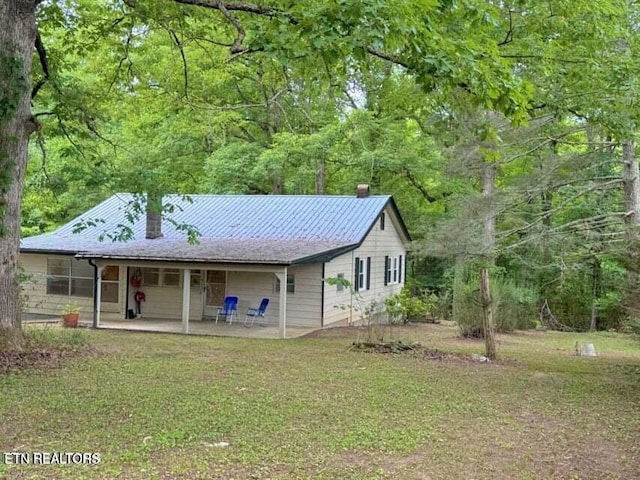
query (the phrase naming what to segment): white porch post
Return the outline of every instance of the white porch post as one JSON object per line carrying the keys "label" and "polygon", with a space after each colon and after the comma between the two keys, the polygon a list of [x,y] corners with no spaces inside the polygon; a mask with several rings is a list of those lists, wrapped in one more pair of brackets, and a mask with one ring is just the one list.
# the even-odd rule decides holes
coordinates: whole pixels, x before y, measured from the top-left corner
{"label": "white porch post", "polygon": [[184,269],[183,282],[183,290],[182,313],[182,332],[186,334],[188,331],[189,324],[190,304],[190,287],[191,269]]}
{"label": "white porch post", "polygon": [[280,282],[279,303],[279,335],[282,339],[286,338],[286,311],[287,289],[287,266],[282,273],[275,273]]}
{"label": "white porch post", "polygon": [[100,327],[101,301],[101,297],[102,275],[105,267],[98,264],[97,269],[97,275],[96,298],[96,312],[95,327],[98,328]]}

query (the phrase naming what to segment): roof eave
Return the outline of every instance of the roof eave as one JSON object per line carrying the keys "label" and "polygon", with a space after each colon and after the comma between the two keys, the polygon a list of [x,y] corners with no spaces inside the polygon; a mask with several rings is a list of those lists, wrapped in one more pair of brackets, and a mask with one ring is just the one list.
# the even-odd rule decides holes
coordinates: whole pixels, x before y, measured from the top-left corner
{"label": "roof eave", "polygon": [[20,247],[20,253],[28,253],[45,254],[62,255],[75,256],[79,253],[76,251],[63,250],[55,249],[46,249],[30,248],[26,248]]}
{"label": "roof eave", "polygon": [[81,258],[103,260],[108,260],[152,262],[187,263],[209,263],[232,264],[241,264],[246,265],[250,264],[286,266],[292,264],[292,260],[278,260],[270,259],[266,260],[246,259],[221,259],[194,257],[182,257],[178,258],[172,257],[148,256],[122,255],[114,255],[91,253],[86,252],[75,255],[76,258]]}
{"label": "roof eave", "polygon": [[291,262],[292,265],[297,265],[319,263],[325,263],[339,256],[349,252],[356,249],[362,242],[357,244],[353,244],[336,248],[326,251],[297,259]]}

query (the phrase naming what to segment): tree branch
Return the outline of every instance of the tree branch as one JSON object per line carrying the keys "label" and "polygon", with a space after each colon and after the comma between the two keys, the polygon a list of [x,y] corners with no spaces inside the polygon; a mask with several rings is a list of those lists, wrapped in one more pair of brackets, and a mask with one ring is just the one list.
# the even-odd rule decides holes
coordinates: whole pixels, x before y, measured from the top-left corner
{"label": "tree branch", "polygon": [[410,70],[411,66],[399,58],[393,55],[387,54],[369,46],[370,47],[366,47],[366,51],[373,56],[390,62],[404,67]]}
{"label": "tree branch", "polygon": [[407,168],[404,168],[401,173],[404,178],[406,178],[409,183],[418,190],[429,203],[433,203],[449,196],[449,193],[445,193],[441,194],[440,198],[434,196],[430,194],[426,188],[415,178]]}
{"label": "tree branch", "polygon": [[183,47],[183,45],[178,38],[176,32],[168,28],[167,29],[175,44],[178,48],[182,59],[183,66],[184,88],[184,94],[185,98],[189,99],[188,90],[188,83],[189,85],[188,76],[188,68],[186,58]]}
{"label": "tree branch", "polygon": [[298,24],[298,20],[281,10],[274,7],[259,5],[243,2],[224,2],[220,0],[173,0],[177,3],[202,7],[218,10],[224,14],[224,11],[230,12],[233,11],[237,11],[272,17],[283,15],[287,18],[291,24]]}
{"label": "tree branch", "polygon": [[499,48],[501,46],[507,45],[513,41],[513,33],[514,35],[513,26],[513,20],[512,16],[513,12],[512,10],[509,10],[509,29],[506,34],[504,40],[498,44]]}
{"label": "tree branch", "polygon": [[39,30],[37,30],[35,44],[35,48],[38,54],[39,59],[44,75],[44,77],[37,82],[34,86],[31,93],[31,99],[33,100],[37,95],[39,91],[50,78],[50,73],[48,64],[48,60],[46,50],[41,37]]}
{"label": "tree branch", "polygon": [[242,43],[245,37],[245,33],[244,29],[241,24],[237,18],[232,12],[228,10],[222,2],[218,2],[219,7],[218,8],[221,13],[229,20],[237,31],[237,35],[231,47],[231,54],[235,54],[243,50],[242,47]]}
{"label": "tree branch", "polygon": [[554,61],[560,63],[579,64],[583,64],[588,63],[584,60],[579,60],[565,59],[554,57],[550,57],[543,55],[519,54],[504,54],[499,56],[502,58],[521,59],[528,59],[549,60]]}

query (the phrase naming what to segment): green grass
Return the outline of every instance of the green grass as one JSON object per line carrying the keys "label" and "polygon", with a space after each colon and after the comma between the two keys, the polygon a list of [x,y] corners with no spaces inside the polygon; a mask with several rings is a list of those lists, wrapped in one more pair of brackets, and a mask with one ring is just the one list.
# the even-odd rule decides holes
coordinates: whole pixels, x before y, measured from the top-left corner
{"label": "green grass", "polygon": [[[489,365],[455,361],[431,361],[408,355],[375,355],[347,350],[356,333],[335,329],[324,337],[283,341],[95,331],[67,341],[89,344],[93,354],[65,360],[61,368],[29,370],[0,376],[0,451],[100,452],[102,462],[93,466],[6,466],[0,461],[0,478],[145,478],[422,479],[637,478],[640,467],[640,339],[612,333],[584,334],[528,332],[498,337],[499,353],[503,361]],[[421,325],[393,329],[393,338],[419,341],[432,348],[465,353],[482,353],[482,342],[459,339],[453,326]],[[601,355],[597,358],[575,357],[575,342],[593,342]],[[223,440],[229,447],[213,446]]]}

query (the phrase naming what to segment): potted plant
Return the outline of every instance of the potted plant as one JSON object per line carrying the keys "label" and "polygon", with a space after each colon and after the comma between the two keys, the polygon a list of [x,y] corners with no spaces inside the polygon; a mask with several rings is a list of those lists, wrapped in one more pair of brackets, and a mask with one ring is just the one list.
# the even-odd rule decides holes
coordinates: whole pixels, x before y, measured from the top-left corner
{"label": "potted plant", "polygon": [[77,327],[80,311],[78,304],[74,301],[71,301],[65,304],[61,312],[62,313],[63,325],[66,327],[74,328]]}

